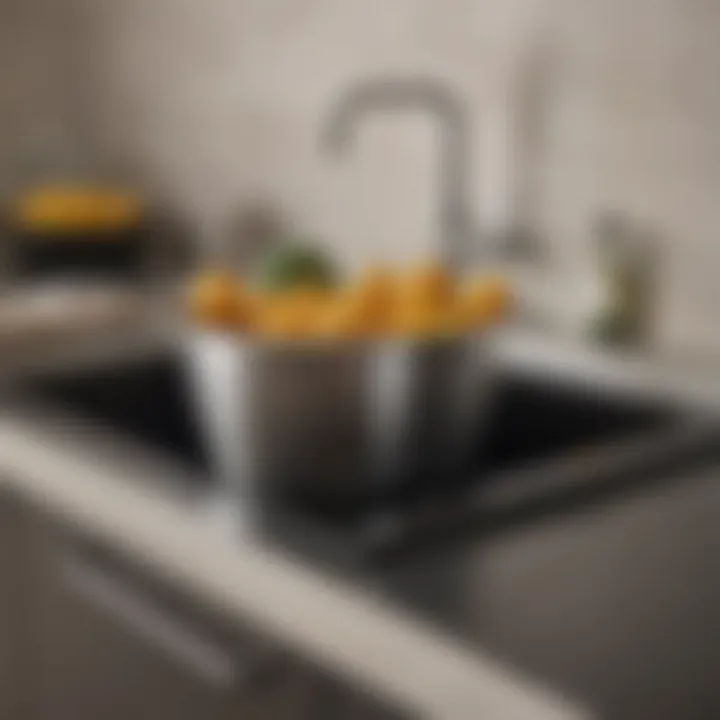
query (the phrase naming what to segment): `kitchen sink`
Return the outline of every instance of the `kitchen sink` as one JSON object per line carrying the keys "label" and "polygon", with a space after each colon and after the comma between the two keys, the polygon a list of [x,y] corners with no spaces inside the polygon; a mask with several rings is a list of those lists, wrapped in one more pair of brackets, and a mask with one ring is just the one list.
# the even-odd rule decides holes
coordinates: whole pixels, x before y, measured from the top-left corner
{"label": "kitchen sink", "polygon": [[[367,494],[349,506],[338,506],[317,497],[261,496],[259,510],[307,527],[307,534],[320,533],[355,555],[374,556],[448,534],[515,521],[531,512],[543,512],[580,500],[585,501],[636,481],[644,474],[710,446],[719,434],[715,419],[664,400],[633,397],[524,370],[499,369],[493,395],[476,442],[473,463],[457,473],[440,479],[418,475],[395,485],[378,487],[369,482]],[[28,382],[27,391],[37,402],[72,416],[73,421],[107,437],[122,436],[125,443],[169,460],[202,491],[218,488],[179,351],[165,350],[146,356],[39,376]]]}

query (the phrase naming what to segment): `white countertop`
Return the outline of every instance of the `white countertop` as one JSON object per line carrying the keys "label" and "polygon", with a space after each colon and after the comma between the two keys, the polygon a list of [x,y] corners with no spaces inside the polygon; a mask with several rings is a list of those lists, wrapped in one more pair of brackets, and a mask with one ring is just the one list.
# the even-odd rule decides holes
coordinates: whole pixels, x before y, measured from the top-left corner
{"label": "white countertop", "polygon": [[[224,525],[169,488],[143,485],[131,464],[102,462],[86,450],[78,438],[75,445],[47,425],[7,411],[0,421],[0,482],[74,523],[85,532],[129,552],[162,576],[183,586],[192,596],[279,639],[311,660],[402,707],[429,718],[501,720],[536,720],[587,717],[580,709],[540,685],[362,590],[289,558],[238,532],[229,533]],[[537,337],[510,334],[497,345],[500,355],[576,379],[639,392],[662,392],[702,405],[720,407],[720,371],[717,379],[663,366],[648,359],[619,359],[566,343],[552,343]]]}

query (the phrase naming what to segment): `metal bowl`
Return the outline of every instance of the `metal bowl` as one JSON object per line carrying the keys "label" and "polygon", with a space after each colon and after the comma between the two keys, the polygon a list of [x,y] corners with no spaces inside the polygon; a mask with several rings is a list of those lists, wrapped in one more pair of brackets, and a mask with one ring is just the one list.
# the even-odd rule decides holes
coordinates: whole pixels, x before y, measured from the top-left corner
{"label": "metal bowl", "polygon": [[349,504],[420,475],[424,477],[457,471],[467,461],[475,445],[487,395],[489,375],[482,336],[449,337],[417,342],[392,340],[357,343],[272,343],[213,333],[195,333],[187,339],[188,376],[203,421],[216,472],[232,492],[247,498],[265,496],[310,498]]}

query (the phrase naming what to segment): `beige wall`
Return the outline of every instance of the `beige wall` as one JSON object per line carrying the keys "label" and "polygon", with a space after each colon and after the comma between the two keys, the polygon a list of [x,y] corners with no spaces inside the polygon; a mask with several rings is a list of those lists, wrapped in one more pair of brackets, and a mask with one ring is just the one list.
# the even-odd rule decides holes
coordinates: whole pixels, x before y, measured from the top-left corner
{"label": "beige wall", "polygon": [[720,302],[720,246],[714,238],[720,226],[720,142],[720,4],[714,0],[74,0],[84,4],[93,60],[93,91],[100,137],[106,152],[134,160],[140,172],[183,206],[195,221],[204,243],[216,242],[230,209],[243,197],[260,189],[277,195],[304,225],[328,238],[350,265],[377,256],[400,260],[431,253],[435,244],[434,129],[426,118],[378,116],[364,125],[355,152],[342,164],[333,164],[318,151],[317,137],[323,116],[350,80],[369,74],[431,73],[445,78],[466,98],[473,115],[478,173],[469,195],[481,221],[496,216],[503,197],[503,152],[497,153],[505,117],[515,117],[531,67],[539,65],[534,42],[540,28],[550,49],[543,57],[550,69],[544,91],[545,132],[533,165],[521,154],[516,171],[535,178],[540,189],[532,213],[547,250],[548,266],[525,273],[527,291],[566,320],[576,316],[591,293],[592,263],[588,231],[595,212],[608,207],[620,209],[660,232],[664,247],[664,334],[674,339],[713,339]]}
{"label": "beige wall", "polygon": [[0,186],[3,190],[14,185],[20,176],[25,177],[31,166],[49,168],[55,165],[81,164],[92,145],[92,136],[95,120],[89,110],[92,105],[86,68],[86,29],[81,22],[83,8],[71,0],[0,0]]}

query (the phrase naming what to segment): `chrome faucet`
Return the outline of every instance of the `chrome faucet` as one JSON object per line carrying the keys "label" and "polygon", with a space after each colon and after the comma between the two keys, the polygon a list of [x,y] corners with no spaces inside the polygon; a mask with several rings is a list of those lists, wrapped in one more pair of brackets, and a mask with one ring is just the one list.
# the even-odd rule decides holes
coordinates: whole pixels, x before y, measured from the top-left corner
{"label": "chrome faucet", "polygon": [[355,122],[361,114],[378,109],[415,107],[430,111],[436,116],[442,131],[442,152],[440,168],[441,214],[440,258],[450,269],[459,269],[471,259],[469,255],[474,243],[479,237],[467,207],[466,188],[469,173],[470,147],[465,109],[461,101],[443,82],[430,78],[371,79],[362,81],[354,86],[342,97],[329,117],[322,139],[331,150],[338,152],[346,146]]}

